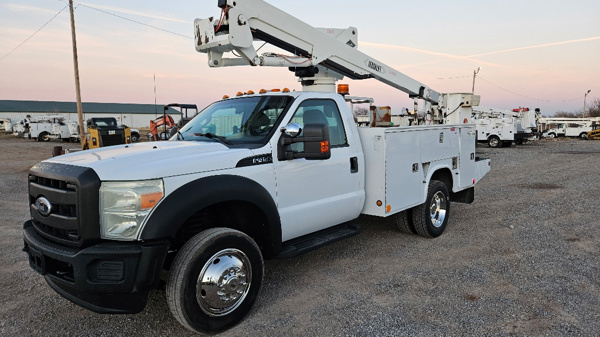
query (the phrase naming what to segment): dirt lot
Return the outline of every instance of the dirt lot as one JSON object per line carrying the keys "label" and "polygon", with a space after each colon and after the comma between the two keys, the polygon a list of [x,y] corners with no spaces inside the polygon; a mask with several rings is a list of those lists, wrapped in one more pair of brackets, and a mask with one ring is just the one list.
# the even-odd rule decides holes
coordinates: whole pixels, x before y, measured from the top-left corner
{"label": "dirt lot", "polygon": [[[600,141],[558,140],[543,140],[517,147],[494,149],[478,147],[478,155],[492,158],[492,170],[476,187],[476,202],[470,205],[453,204],[450,223],[444,235],[436,239],[426,239],[399,233],[390,220],[366,217],[359,219],[363,226],[363,234],[292,259],[267,261],[264,285],[258,300],[250,314],[242,323],[221,335],[226,336],[444,336],[496,335],[501,336],[597,336],[600,329],[600,226],[597,207],[600,203]],[[163,290],[152,291],[147,309],[138,315],[99,315],[81,308],[62,298],[48,287],[42,277],[29,268],[22,246],[22,223],[28,218],[27,191],[27,171],[37,162],[51,156],[53,145],[70,145],[53,142],[41,143],[0,135],[0,231],[0,260],[2,271],[0,275],[0,336],[179,336],[194,335],[181,327],[170,314]]]}

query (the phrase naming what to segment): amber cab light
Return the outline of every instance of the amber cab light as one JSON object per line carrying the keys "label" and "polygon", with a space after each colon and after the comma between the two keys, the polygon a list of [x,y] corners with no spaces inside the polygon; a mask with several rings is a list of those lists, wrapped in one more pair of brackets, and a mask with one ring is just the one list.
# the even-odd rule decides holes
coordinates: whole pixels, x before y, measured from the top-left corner
{"label": "amber cab light", "polygon": [[261,89],[259,92],[259,94],[264,94],[268,92],[264,89]]}
{"label": "amber cab light", "polygon": [[344,95],[348,95],[349,93],[349,85],[347,84],[338,84],[337,88],[338,94]]}
{"label": "amber cab light", "polygon": [[281,91],[285,93],[291,92],[290,91],[290,89],[289,88],[285,88]]}
{"label": "amber cab light", "polygon": [[249,95],[253,95],[254,93],[254,91],[250,90],[246,93]]}

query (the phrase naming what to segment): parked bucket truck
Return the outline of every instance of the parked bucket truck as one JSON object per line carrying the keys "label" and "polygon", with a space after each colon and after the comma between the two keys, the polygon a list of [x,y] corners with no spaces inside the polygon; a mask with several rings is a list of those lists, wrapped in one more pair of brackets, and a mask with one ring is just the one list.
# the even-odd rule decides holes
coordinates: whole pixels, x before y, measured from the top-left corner
{"label": "parked bucket truck", "polygon": [[[358,50],[357,29],[317,29],[263,1],[259,0],[218,0],[222,18],[197,19],[194,24],[196,50],[207,55],[211,68],[242,65],[289,67],[301,82],[303,91],[263,90],[220,100],[205,108],[169,141],[119,145],[58,156],[37,164],[29,171],[29,199],[31,218],[24,223],[24,245],[31,267],[44,276],[49,285],[61,295],[79,305],[99,313],[138,313],[145,307],[149,291],[158,287],[162,272],[166,271],[166,295],[169,308],[179,322],[192,331],[214,333],[230,328],[245,318],[259,294],[264,273],[264,259],[292,257],[360,233],[359,214],[394,218],[401,231],[432,238],[443,234],[451,216],[451,202],[472,203],[476,183],[490,170],[490,160],[477,157],[475,150],[475,126],[470,121],[472,95],[439,93]],[[351,79],[374,79],[403,91],[422,104],[428,124],[402,127],[385,126],[385,109],[374,108],[378,113],[374,126],[357,127],[350,106],[349,86],[335,84],[345,76]],[[263,41],[292,54],[273,53],[258,55],[252,41]]]}
{"label": "parked bucket truck", "polygon": [[477,141],[487,143],[489,147],[495,148],[505,146],[510,146],[514,143],[518,144],[522,144],[530,140],[534,140],[540,137],[538,125],[538,121],[540,117],[540,112],[539,108],[532,110],[528,108],[518,108],[510,111],[493,108],[476,107],[472,109],[474,121],[477,127]]}

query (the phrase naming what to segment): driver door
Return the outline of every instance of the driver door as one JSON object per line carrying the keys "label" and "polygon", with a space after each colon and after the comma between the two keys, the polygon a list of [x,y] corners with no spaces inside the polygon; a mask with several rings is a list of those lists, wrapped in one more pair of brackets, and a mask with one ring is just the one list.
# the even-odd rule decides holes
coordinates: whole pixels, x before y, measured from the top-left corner
{"label": "driver door", "polygon": [[[335,101],[330,99],[312,99],[301,102],[289,122],[302,125],[310,123],[328,124],[329,128],[331,157],[325,160],[311,160],[305,159],[279,160],[274,156],[274,164],[277,186],[278,205],[282,227],[282,240],[285,241],[354,219],[360,214],[364,200],[363,177],[365,172],[359,172],[358,160],[362,160],[362,152],[356,152],[350,144],[339,110]],[[303,143],[292,144],[294,152],[303,152]]]}

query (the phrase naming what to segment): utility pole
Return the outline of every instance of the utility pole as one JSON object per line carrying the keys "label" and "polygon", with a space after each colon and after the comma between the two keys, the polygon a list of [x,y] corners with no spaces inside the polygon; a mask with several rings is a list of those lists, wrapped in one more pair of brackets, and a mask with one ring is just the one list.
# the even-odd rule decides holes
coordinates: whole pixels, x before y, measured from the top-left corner
{"label": "utility pole", "polygon": [[81,99],[79,74],[76,38],[74,18],[73,1],[69,0],[71,31],[72,38],[73,56],[74,70],[76,93],[77,107],[79,127],[80,139],[81,145],[83,150],[86,143],[85,134],[85,130],[83,122],[83,116]]}
{"label": "utility pole", "polygon": [[582,117],[585,118],[586,116],[586,100],[587,96],[591,91],[591,89],[587,91],[584,95],[584,99],[583,112]]}
{"label": "utility pole", "polygon": [[475,80],[477,73],[483,68],[479,67],[477,68],[479,69],[474,70],[473,79],[472,92],[474,95]]}

